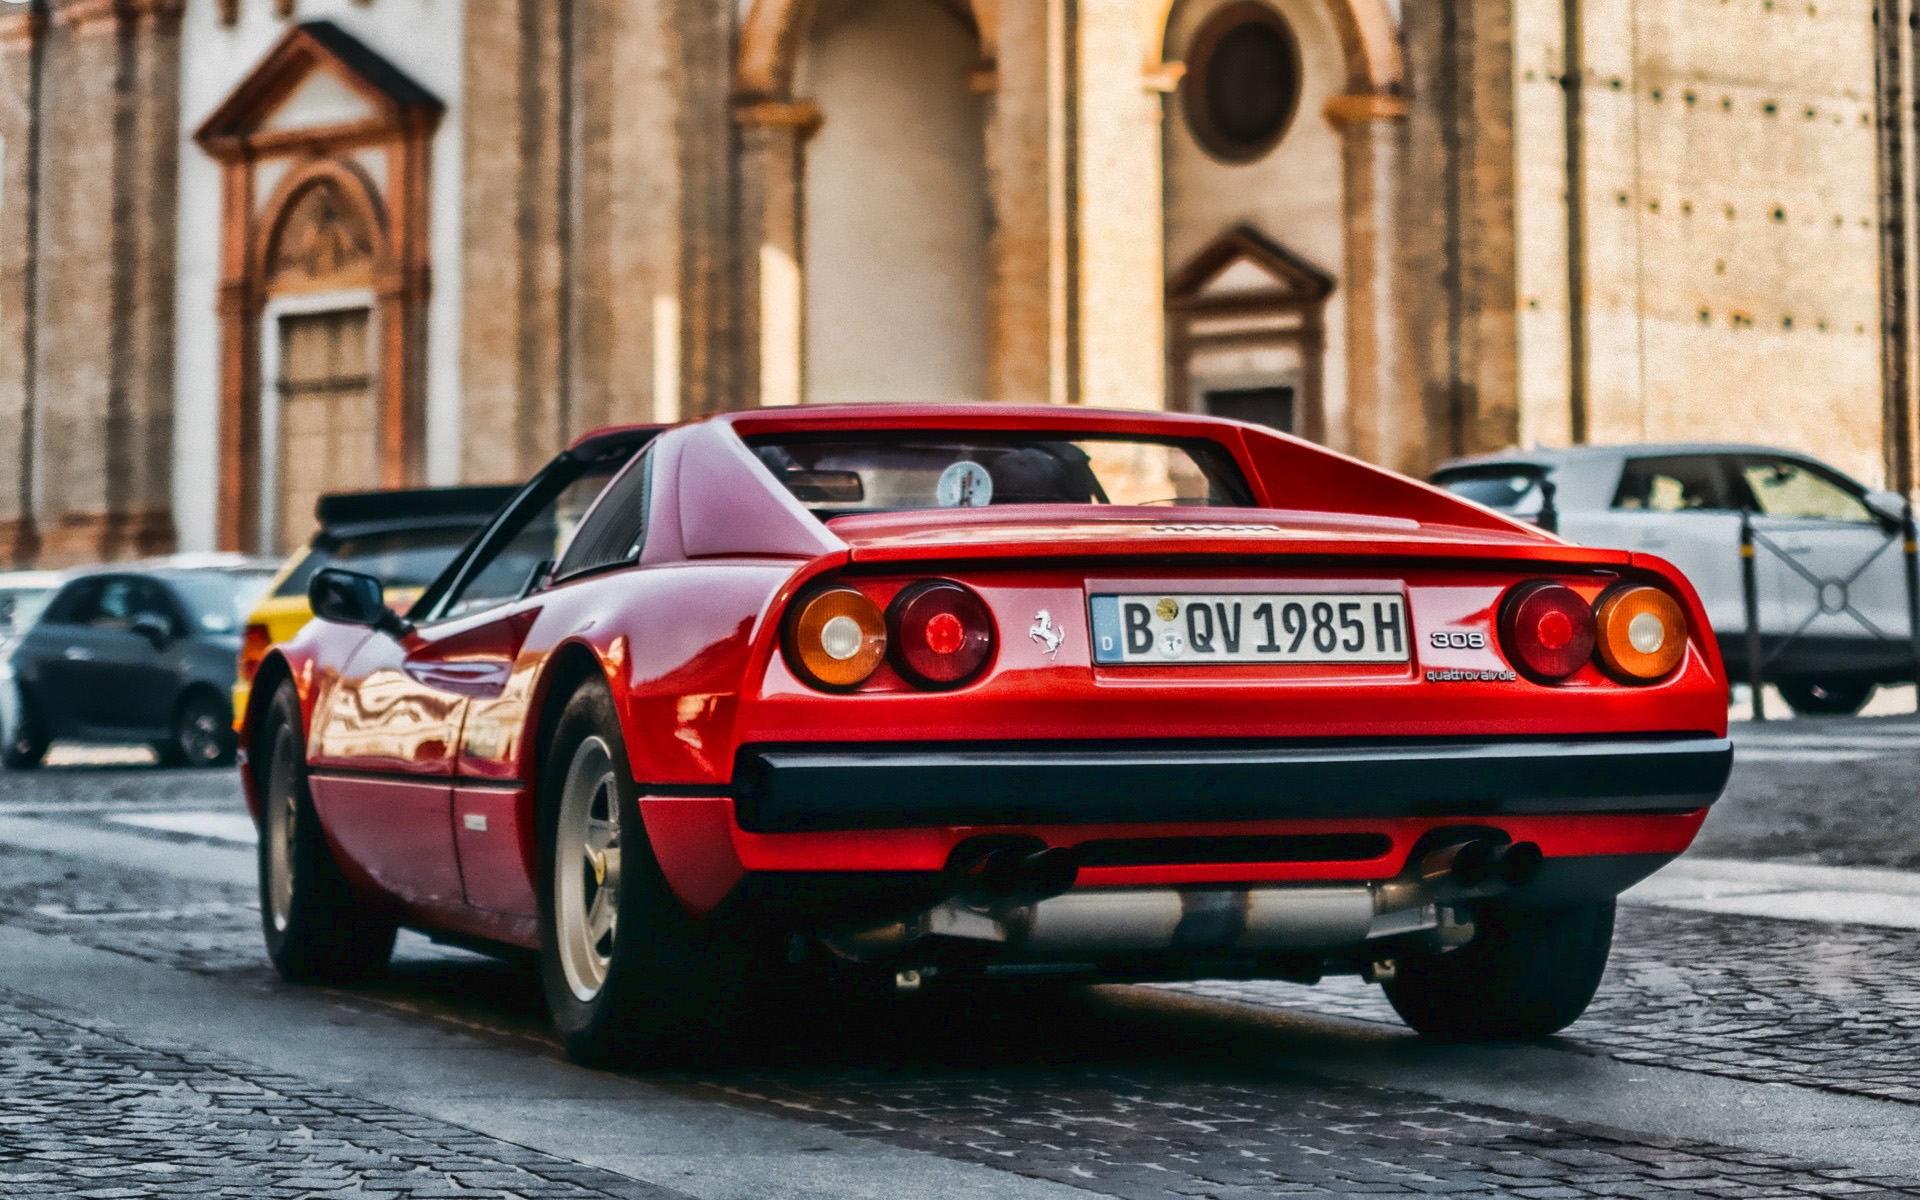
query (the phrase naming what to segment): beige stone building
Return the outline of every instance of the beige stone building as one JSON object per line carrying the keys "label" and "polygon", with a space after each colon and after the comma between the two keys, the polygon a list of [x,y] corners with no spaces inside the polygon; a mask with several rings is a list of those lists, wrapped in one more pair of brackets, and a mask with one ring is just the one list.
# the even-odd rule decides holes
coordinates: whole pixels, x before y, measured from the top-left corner
{"label": "beige stone building", "polygon": [[1893,137],[1876,125],[1876,79],[1898,89],[1909,56],[1878,38],[1869,0],[634,0],[0,0],[0,561],[67,562],[171,547],[279,549],[301,536],[315,493],[350,487],[513,479],[591,426],[773,404],[969,399],[1212,411],[1272,423],[1401,470],[1517,442],[1747,436],[1805,447],[1878,483],[1904,440],[1906,203],[1881,202]]}

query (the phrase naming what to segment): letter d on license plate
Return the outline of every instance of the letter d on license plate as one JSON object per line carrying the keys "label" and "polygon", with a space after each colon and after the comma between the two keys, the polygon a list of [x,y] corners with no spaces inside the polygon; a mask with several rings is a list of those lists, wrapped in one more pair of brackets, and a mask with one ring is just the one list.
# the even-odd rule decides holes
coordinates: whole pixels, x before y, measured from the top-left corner
{"label": "letter d on license plate", "polygon": [[1401,663],[1409,660],[1409,633],[1404,598],[1397,594],[1367,593],[1183,594],[1092,595],[1089,606],[1096,664],[1323,663]]}

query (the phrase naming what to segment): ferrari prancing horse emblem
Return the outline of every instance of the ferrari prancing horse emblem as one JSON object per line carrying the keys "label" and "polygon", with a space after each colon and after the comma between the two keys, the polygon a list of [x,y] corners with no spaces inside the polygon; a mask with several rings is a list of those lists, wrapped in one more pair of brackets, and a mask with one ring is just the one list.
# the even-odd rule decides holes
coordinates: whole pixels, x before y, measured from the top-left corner
{"label": "ferrari prancing horse emblem", "polygon": [[1048,656],[1056,656],[1065,636],[1064,631],[1055,627],[1049,610],[1042,609],[1037,613],[1036,620],[1030,631],[1030,638],[1043,645]]}

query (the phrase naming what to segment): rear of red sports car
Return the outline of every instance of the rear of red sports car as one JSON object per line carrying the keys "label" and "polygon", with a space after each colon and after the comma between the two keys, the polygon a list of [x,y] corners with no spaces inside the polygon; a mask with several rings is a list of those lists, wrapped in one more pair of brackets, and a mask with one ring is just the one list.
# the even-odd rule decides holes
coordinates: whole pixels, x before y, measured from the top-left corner
{"label": "rear of red sports car", "polygon": [[401,924],[477,945],[537,950],[548,1008],[570,1053],[589,1062],[714,1044],[767,996],[766,984],[828,974],[921,989],[1009,979],[1374,978],[1416,1030],[1445,1038],[1540,1037],[1579,1016],[1608,958],[1615,896],[1687,848],[1730,771],[1724,676],[1695,594],[1661,561],[1575,547],[1457,498],[1267,430],[1191,416],[953,405],[771,410],[584,438],[533,480],[403,621],[370,577],[323,571],[311,596],[320,621],[269,656],[245,725],[249,791],[262,822],[262,917],[270,956],[288,978],[344,981],[379,969]]}
{"label": "rear of red sports car", "polygon": [[1686,849],[1728,777],[1724,679],[1695,596],[1670,566],[1621,553],[1574,548],[1421,487],[1272,435],[1217,423],[946,430],[769,417],[734,422],[748,449],[843,547],[800,570],[763,625],[764,651],[739,700],[726,846],[675,822],[688,806],[642,800],[658,861],[684,900],[725,892],[728,908],[802,932],[795,949],[918,987],[997,977],[1313,979],[1353,971],[1379,981],[1410,1025],[1439,1037],[1540,1037],[1579,1016],[1605,967],[1615,896]]}

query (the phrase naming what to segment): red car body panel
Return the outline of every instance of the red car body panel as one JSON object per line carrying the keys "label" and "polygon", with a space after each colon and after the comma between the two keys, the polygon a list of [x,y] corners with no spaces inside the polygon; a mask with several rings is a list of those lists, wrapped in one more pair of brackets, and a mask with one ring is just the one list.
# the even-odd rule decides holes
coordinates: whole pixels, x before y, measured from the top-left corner
{"label": "red car body panel", "polygon": [[[740,413],[669,431],[652,445],[652,515],[637,566],[568,580],[477,616],[424,626],[399,641],[317,620],[270,656],[260,679],[293,681],[306,722],[315,806],[330,843],[354,883],[410,924],[535,946],[541,724],[564,699],[554,680],[590,668],[606,680],[620,714],[648,837],[669,883],[689,911],[710,913],[757,875],[939,872],[962,841],[1011,832],[1067,848],[1106,840],[1352,834],[1377,835],[1380,853],[1360,860],[1086,866],[1080,887],[1386,879],[1401,871],[1421,835],[1462,821],[1460,815],[1202,820],[976,823],[768,832],[743,828],[738,764],[753,747],[1217,740],[1530,739],[1664,734],[1725,738],[1725,678],[1698,599],[1679,572],[1658,559],[1576,547],[1437,490],[1279,434],[1201,417],[1043,408],[909,405]],[[1135,509],[1035,506],[851,516],[822,523],[778,483],[741,439],[761,432],[1006,429],[1213,439],[1234,457],[1263,508]],[[1280,579],[1288,591],[1381,592],[1405,596],[1413,653],[1404,665],[1103,667],[1093,663],[1087,597],[1101,591],[1272,592]],[[794,596],[823,578],[849,582],[880,602],[926,577],[957,579],[985,600],[997,629],[995,659],[977,680],[950,692],[919,691],[887,666],[854,694],[827,694],[796,679],[779,649],[780,622]],[[1558,687],[1512,677],[1492,630],[1499,599],[1516,581],[1558,579],[1591,600],[1623,577],[1655,583],[1680,599],[1694,632],[1681,667],[1652,686],[1622,686],[1590,664]],[[1484,822],[1555,857],[1679,854],[1690,843],[1706,812],[1507,814]],[[1426,635],[1454,628],[1487,632],[1479,649],[1434,649]],[[1044,609],[1069,635],[1051,652],[1029,629]],[[247,745],[274,688],[257,686],[242,728]]]}

